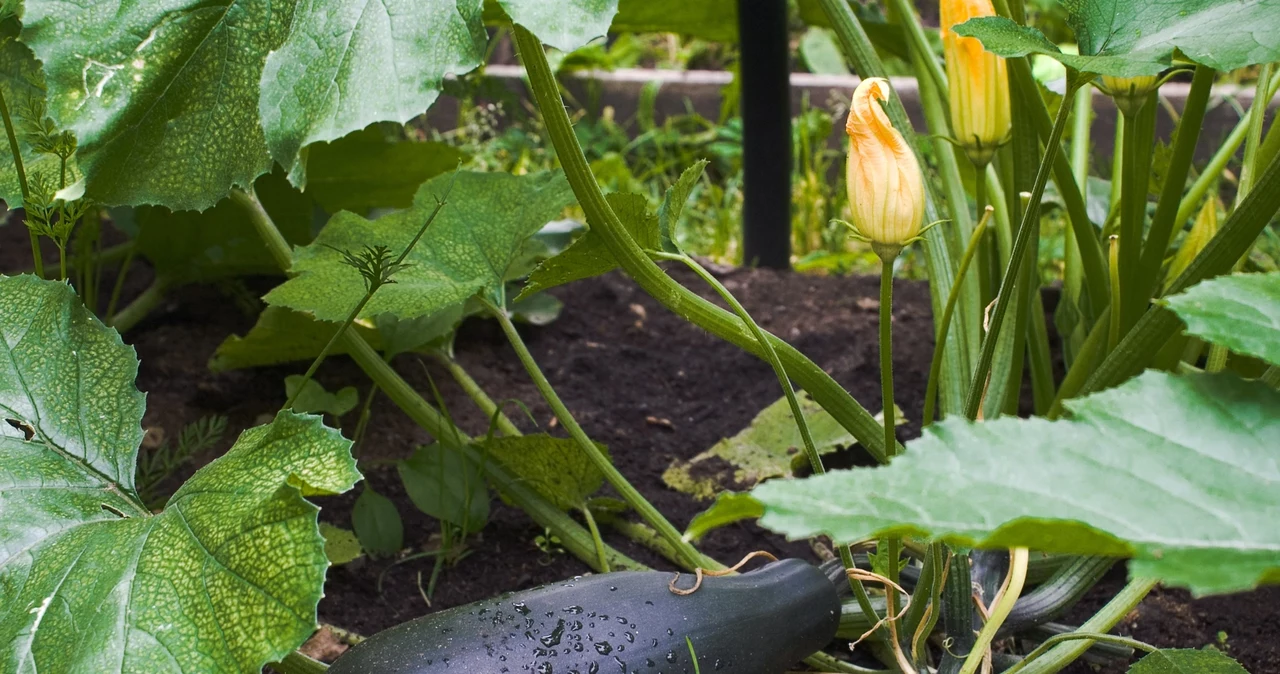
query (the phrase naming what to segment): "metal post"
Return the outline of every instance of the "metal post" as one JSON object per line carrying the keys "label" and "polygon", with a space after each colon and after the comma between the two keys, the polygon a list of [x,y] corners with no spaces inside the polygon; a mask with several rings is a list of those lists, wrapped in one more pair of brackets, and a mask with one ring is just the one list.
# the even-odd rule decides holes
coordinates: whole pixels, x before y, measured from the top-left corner
{"label": "metal post", "polygon": [[743,260],[746,265],[784,269],[790,266],[791,240],[791,172],[792,152],[788,30],[788,9],[786,0],[738,0],[738,17],[740,49],[741,111],[743,122],[744,184],[743,229]]}

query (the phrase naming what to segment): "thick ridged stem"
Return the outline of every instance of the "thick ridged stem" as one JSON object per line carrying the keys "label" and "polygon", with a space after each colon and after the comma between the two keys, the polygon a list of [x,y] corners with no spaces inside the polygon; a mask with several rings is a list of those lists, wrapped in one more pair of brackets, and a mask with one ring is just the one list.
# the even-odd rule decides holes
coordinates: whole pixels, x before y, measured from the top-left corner
{"label": "thick ridged stem", "polygon": [[[547,132],[571,186],[590,223],[593,232],[606,247],[622,269],[648,293],[674,313],[725,340],[758,356],[762,356],[762,348],[739,318],[684,288],[656,265],[632,238],[606,200],[582,152],[540,40],[523,27],[515,24],[513,31],[517,47],[528,76],[530,89],[543,117]],[[823,370],[784,341],[772,336],[768,336],[789,375],[817,401],[875,457],[883,462],[888,454],[883,446],[883,428],[866,409],[859,404]]]}
{"label": "thick ridged stem", "polygon": [[1202,65],[1197,65],[1178,127],[1178,131],[1168,169],[1153,219],[1142,250],[1139,279],[1144,284],[1141,295],[1142,299],[1150,299],[1158,286],[1161,266],[1166,255],[1175,228],[1182,226],[1176,217],[1205,115],[1216,70]]}
{"label": "thick ridged stem", "polygon": [[896,447],[894,417],[895,417],[893,385],[892,356],[892,309],[893,259],[884,259],[881,266],[879,321],[879,344],[883,415],[885,434],[885,447]]}
{"label": "thick ridged stem", "polygon": [[985,659],[986,652],[1002,624],[1012,610],[1021,592],[1025,582],[1029,552],[1026,548],[1016,548],[1010,551],[1010,559],[1009,570],[1003,586],[990,610],[990,614],[965,662],[960,674],[974,674]]}
{"label": "thick ridged stem", "polygon": [[522,434],[512,421],[490,397],[461,365],[448,354],[442,351],[433,351],[431,356],[448,371],[455,381],[472,400],[488,419],[494,420],[497,428],[503,435],[510,437],[516,437]]}
{"label": "thick ridged stem", "polygon": [[[1132,611],[1155,586],[1158,581],[1146,579],[1136,579],[1131,581],[1109,602],[1080,627],[1076,632],[1089,633],[1105,633]],[[1043,651],[1034,659],[1028,658],[1009,670],[1007,674],[1053,674],[1064,668],[1089,649],[1093,642],[1087,638],[1059,644]]]}
{"label": "thick ridged stem", "polygon": [[[29,197],[29,186],[25,171],[24,163],[7,103],[2,88],[0,88],[0,117],[3,121],[24,204],[24,206]],[[39,278],[44,278],[44,266],[38,236],[34,231],[28,228],[32,251],[35,273]]]}
{"label": "thick ridged stem", "polygon": [[[966,400],[965,414],[970,419],[975,419],[982,403],[986,380],[991,368],[1001,326],[1010,305],[1014,299],[1013,287],[1021,273],[1021,267],[1030,238],[1038,223],[1039,213],[1037,208],[1027,208],[1023,214],[1015,239],[1008,266],[1005,270],[981,353]],[[1071,99],[1079,85],[1076,77],[1069,77],[1065,98],[1059,110],[1038,171],[1029,201],[1032,205],[1039,203],[1060,146],[1061,138],[1071,111]]]}
{"label": "thick ridged stem", "polygon": [[[1211,187],[1218,183],[1223,171],[1245,141],[1252,117],[1247,115],[1241,119],[1222,143],[1183,197],[1174,220],[1175,223],[1186,223],[1200,204]],[[1266,93],[1268,98],[1272,97],[1280,87],[1280,73],[1272,77]]]}
{"label": "thick ridged stem", "polygon": [[[1175,294],[1200,281],[1228,272],[1250,248],[1280,208],[1280,160],[1273,160],[1247,197],[1236,207],[1216,234],[1187,267],[1166,289],[1166,295]],[[1116,385],[1135,375],[1152,360],[1168,340],[1178,332],[1183,324],[1171,311],[1158,304],[1152,306],[1079,390],[1081,395]]]}
{"label": "thick ridged stem", "polygon": [[141,321],[162,303],[169,285],[168,279],[164,277],[157,277],[142,293],[117,313],[108,317],[106,323],[121,333],[127,332]]}
{"label": "thick ridged stem", "polygon": [[944,352],[942,346],[946,339],[954,309],[959,296],[963,280],[972,261],[980,245],[992,212],[989,208],[975,227],[963,254],[955,283],[951,286],[938,329],[938,333],[929,370],[922,421],[922,425],[926,427],[933,423],[938,384]]}
{"label": "thick ridged stem", "polygon": [[[712,288],[750,328],[758,342],[765,346],[765,359],[771,366],[788,402],[793,417],[796,421],[810,466],[815,475],[825,474],[825,468],[812,437],[810,429],[792,385],[776,353],[767,339],[763,331],[732,293],[700,264],[686,255],[677,255],[662,253],[652,253],[657,258],[682,262]],[[864,585],[852,576],[848,576],[848,582],[865,616],[874,624],[876,620],[876,614]],[[851,550],[848,545],[839,545],[839,552],[842,565],[847,572],[856,568]]]}

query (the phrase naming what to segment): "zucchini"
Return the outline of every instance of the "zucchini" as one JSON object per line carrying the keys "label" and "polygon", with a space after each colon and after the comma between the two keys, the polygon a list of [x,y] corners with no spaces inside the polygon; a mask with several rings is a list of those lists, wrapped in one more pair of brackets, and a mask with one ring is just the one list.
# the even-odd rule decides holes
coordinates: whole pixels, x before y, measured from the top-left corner
{"label": "zucchini", "polygon": [[[697,591],[681,597],[668,588],[674,574],[663,572],[623,572],[589,576],[429,614],[373,635],[336,660],[329,674],[427,674],[464,672],[468,674],[614,674],[647,673],[690,674],[695,670],[685,638],[690,638],[702,673],[777,674],[826,645],[835,637],[841,610],[837,587],[821,570],[801,560],[786,559],[738,576],[706,577]],[[685,574],[677,586],[689,588],[695,579]]]}

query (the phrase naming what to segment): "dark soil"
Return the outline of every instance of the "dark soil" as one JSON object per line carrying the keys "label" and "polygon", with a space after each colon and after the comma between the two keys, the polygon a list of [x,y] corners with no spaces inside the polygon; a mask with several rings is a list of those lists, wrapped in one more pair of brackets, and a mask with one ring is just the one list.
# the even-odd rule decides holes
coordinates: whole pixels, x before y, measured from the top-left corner
{"label": "dark soil", "polygon": [[[616,273],[551,291],[566,303],[562,318],[547,327],[521,329],[532,351],[587,433],[607,446],[623,474],[680,528],[707,505],[667,488],[660,475],[675,458],[687,459],[744,427],[759,410],[779,397],[778,385],[767,365],[670,314],[623,276]],[[184,425],[211,413],[230,417],[228,437],[203,462],[226,450],[237,434],[283,404],[283,377],[303,371],[305,365],[213,374],[204,365],[225,336],[245,333],[253,323],[224,288],[192,286],[174,290],[160,308],[125,336],[142,360],[137,386],[149,397],[144,426],[174,437]],[[442,572],[430,607],[419,592],[431,574],[432,561],[363,560],[331,570],[319,611],[320,621],[367,635],[425,613],[588,572],[588,568],[570,555],[543,552],[533,542],[542,531],[521,512],[494,498],[491,521],[469,545],[472,554]],[[876,339],[877,278],[820,277],[738,268],[720,276],[764,327],[787,339],[824,368],[870,410],[880,409]],[[1119,631],[1160,646],[1203,647],[1226,635],[1225,648],[1254,674],[1280,672],[1280,588],[1192,601],[1184,592],[1158,590],[1128,617]],[[383,396],[377,400],[362,454],[369,483],[396,502],[405,520],[406,548],[414,552],[431,545],[436,526],[410,504],[390,461],[431,440]],[[899,430],[904,441],[917,435],[932,334],[927,285],[900,281],[895,287],[895,368],[897,397],[911,423]],[[552,418],[494,323],[474,320],[462,327],[456,356],[493,398],[522,400],[542,428],[552,427]],[[701,549],[726,562],[761,548],[780,555],[816,558],[805,543],[789,543],[748,523],[712,532]],[[472,433],[482,432],[488,423],[439,367],[405,355],[393,364],[420,392],[430,393],[429,372],[460,426]],[[20,225],[0,228],[0,270],[12,273],[30,264],[25,232]],[[349,384],[367,391],[368,381],[350,359],[332,358],[317,377],[330,390]],[[319,500],[322,519],[349,528],[353,493]],[[673,568],[666,560],[607,529],[606,540],[637,560],[660,569]],[[1106,580],[1070,617],[1080,621],[1117,589],[1123,577]],[[146,265],[136,265],[125,292],[127,300],[150,282]],[[273,279],[246,281],[255,295],[266,291]],[[674,274],[690,288],[703,289],[689,273]],[[520,426],[533,431],[531,421],[513,413]],[[349,433],[354,414],[342,426]]]}

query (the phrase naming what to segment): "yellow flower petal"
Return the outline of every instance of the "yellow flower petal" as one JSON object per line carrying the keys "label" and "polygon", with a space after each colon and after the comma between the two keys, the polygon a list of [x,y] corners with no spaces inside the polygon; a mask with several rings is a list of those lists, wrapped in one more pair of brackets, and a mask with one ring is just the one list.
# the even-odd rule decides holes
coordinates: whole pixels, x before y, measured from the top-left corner
{"label": "yellow flower petal", "polygon": [[888,81],[882,78],[869,78],[862,81],[854,92],[846,125],[850,146],[846,167],[846,178],[853,223],[862,235],[896,255],[897,249],[919,233],[923,219],[924,201],[923,178],[914,153],[905,139],[892,125],[880,102],[888,99],[891,93]]}
{"label": "yellow flower petal", "polygon": [[1007,70],[1004,59],[985,51],[979,39],[958,36],[951,28],[972,18],[996,15],[991,0],[940,0],[940,20],[945,62],[949,82],[952,129],[957,140],[977,165],[988,162],[996,147],[1008,137],[1011,125]]}

